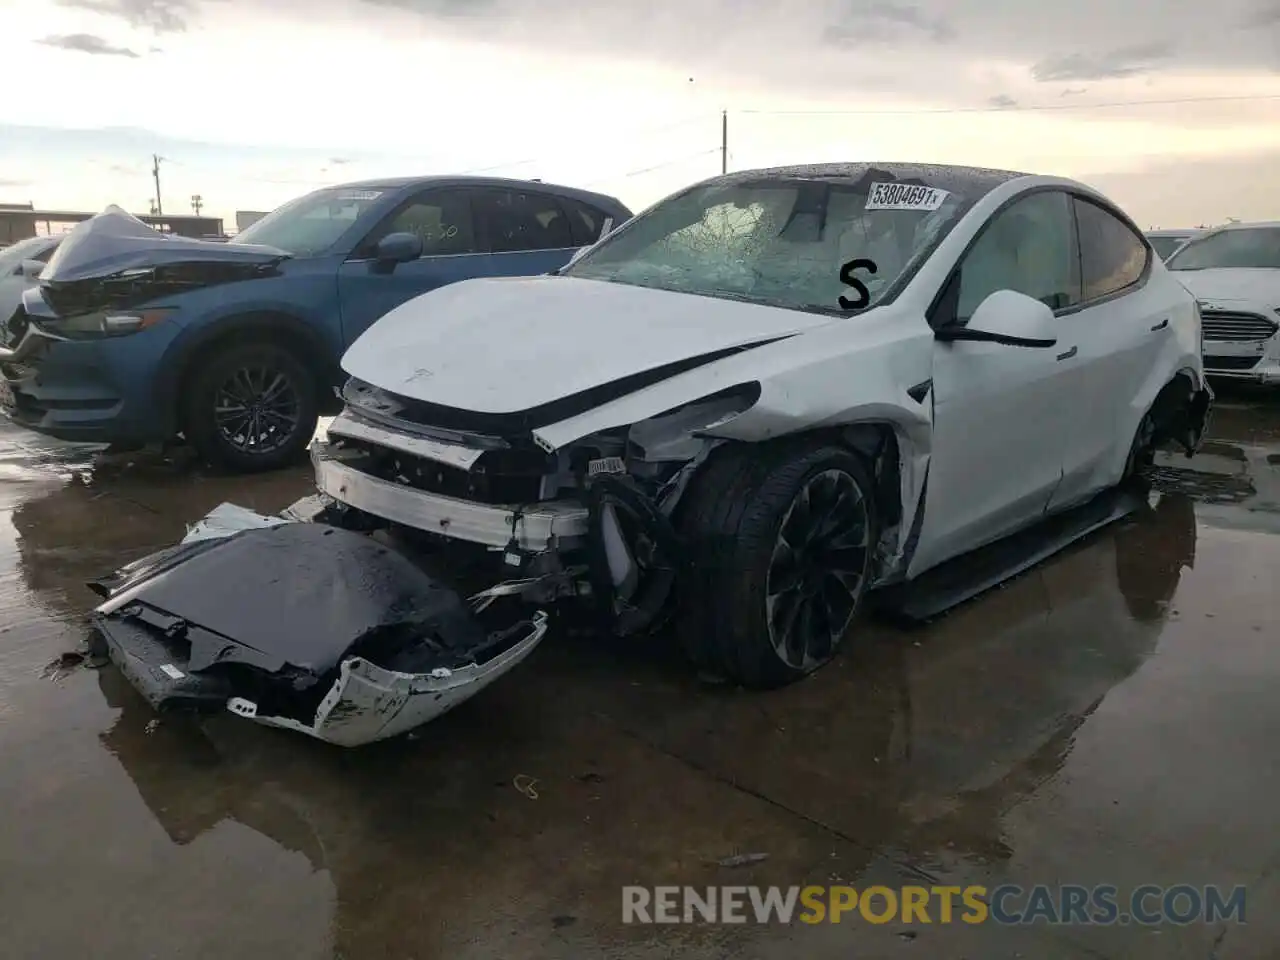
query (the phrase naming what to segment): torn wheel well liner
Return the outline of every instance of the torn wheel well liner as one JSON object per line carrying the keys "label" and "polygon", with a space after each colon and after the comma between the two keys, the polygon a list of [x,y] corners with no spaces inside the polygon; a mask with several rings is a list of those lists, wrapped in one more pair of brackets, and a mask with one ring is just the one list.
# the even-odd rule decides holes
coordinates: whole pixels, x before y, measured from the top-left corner
{"label": "torn wheel well liner", "polygon": [[1182,369],[1161,388],[1152,403],[1150,413],[1156,432],[1153,441],[1157,445],[1174,441],[1186,443],[1189,434],[1208,413],[1211,395],[1207,388],[1198,389],[1190,372]]}
{"label": "torn wheel well liner", "polygon": [[[604,474],[593,478],[587,490],[589,513],[587,543],[588,577],[596,610],[619,636],[630,635],[652,627],[664,613],[680,564],[689,555],[673,524],[631,477]],[[629,589],[616,583],[610,555],[607,526],[611,520],[616,525],[631,563],[640,565],[635,584]],[[636,554],[641,536],[648,541],[647,555],[637,559]]]}

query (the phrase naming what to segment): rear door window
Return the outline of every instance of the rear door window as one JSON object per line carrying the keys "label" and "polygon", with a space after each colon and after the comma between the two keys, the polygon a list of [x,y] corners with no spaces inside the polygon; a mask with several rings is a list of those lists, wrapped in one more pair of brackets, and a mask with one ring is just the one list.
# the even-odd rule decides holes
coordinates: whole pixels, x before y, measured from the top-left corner
{"label": "rear door window", "polygon": [[601,211],[587,204],[568,198],[561,198],[561,204],[569,219],[574,245],[583,246],[591,244],[598,240],[609,217]]}
{"label": "rear door window", "polygon": [[1073,200],[1078,228],[1083,286],[1083,301],[1087,302],[1117,293],[1139,282],[1146,268],[1150,250],[1143,238],[1122,221],[1100,206],[1076,196]]}
{"label": "rear door window", "polygon": [[512,190],[491,189],[482,192],[477,207],[491,251],[497,253],[542,250],[567,249],[575,246],[574,232],[569,219],[557,198],[542,194]]}

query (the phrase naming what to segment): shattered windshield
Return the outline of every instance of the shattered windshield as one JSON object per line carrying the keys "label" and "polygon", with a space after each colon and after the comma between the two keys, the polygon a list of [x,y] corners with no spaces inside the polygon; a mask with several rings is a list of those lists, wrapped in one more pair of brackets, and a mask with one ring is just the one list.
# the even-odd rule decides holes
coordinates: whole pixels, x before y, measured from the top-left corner
{"label": "shattered windshield", "polygon": [[1223,230],[1188,242],[1166,263],[1170,270],[1195,270],[1217,268],[1280,268],[1280,226]]}
{"label": "shattered windshield", "polygon": [[874,171],[859,180],[834,178],[810,179],[779,177],[696,187],[660,203],[564,270],[564,275],[820,312],[844,313],[878,305],[889,291],[905,283],[972,203],[972,199],[923,184],[876,176]]}
{"label": "shattered windshield", "polygon": [[240,232],[228,242],[235,244],[259,244],[278,248],[299,257],[318,255],[329,249],[356,220],[383,195],[384,191],[373,189],[330,188],[308,194],[282,206]]}

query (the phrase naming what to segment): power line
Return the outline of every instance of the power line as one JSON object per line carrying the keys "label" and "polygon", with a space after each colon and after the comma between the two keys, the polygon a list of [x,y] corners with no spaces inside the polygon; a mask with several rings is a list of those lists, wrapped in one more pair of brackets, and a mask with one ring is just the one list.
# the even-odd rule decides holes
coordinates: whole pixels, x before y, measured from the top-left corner
{"label": "power line", "polygon": [[[647,137],[696,123],[708,123],[715,114],[708,112],[654,125],[635,128],[626,132],[635,137]],[[548,162],[546,157],[526,158],[459,170],[449,169],[449,175],[470,175],[487,173]],[[276,178],[245,176],[233,176],[230,178],[243,182],[280,185],[321,186],[330,185],[339,181],[334,178],[322,179],[294,178]],[[403,160],[407,163],[428,164],[436,162],[435,158],[428,158],[424,161],[406,157],[397,157],[396,160]],[[197,165],[195,169],[198,173],[202,168],[210,173],[216,172],[211,168]],[[388,154],[378,159],[385,161],[393,158]],[[229,176],[225,171],[216,171],[223,176]],[[189,168],[190,164],[181,164]]]}
{"label": "power line", "polygon": [[640,175],[713,154],[721,153],[722,149],[719,145],[710,149],[678,157],[649,166],[599,179],[586,183],[584,187],[589,188],[596,185],[607,183]]}
{"label": "power line", "polygon": [[1268,95],[1257,95],[1194,97],[1089,103],[993,106],[960,108],[893,109],[857,110],[739,110],[735,113],[769,116],[852,116],[893,115],[904,116],[950,114],[1036,112],[1083,110],[1182,104],[1222,102],[1255,102],[1280,100],[1280,94]]}
{"label": "power line", "polygon": [[[644,127],[636,129],[630,132],[636,136],[648,136],[689,125],[696,122],[707,122],[713,115],[708,113],[697,116],[691,116],[675,121],[652,127]],[[457,175],[463,175],[484,173],[516,167],[546,162],[546,158],[528,158],[522,160],[485,166],[486,167],[465,169],[457,172]]]}

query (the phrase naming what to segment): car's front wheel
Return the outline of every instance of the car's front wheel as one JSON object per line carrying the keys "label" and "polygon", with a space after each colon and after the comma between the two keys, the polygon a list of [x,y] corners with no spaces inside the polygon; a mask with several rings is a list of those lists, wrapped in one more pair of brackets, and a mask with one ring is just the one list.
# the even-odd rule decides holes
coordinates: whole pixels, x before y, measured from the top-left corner
{"label": "car's front wheel", "polygon": [[200,361],[188,383],[185,401],[184,432],[188,441],[207,462],[239,474],[279,469],[300,459],[314,434],[318,418],[318,379],[301,357],[285,345],[266,341],[219,347]]}
{"label": "car's front wheel", "polygon": [[776,448],[731,445],[709,460],[679,512],[680,531],[695,553],[681,590],[680,630],[686,651],[696,663],[747,687],[771,688],[797,680],[830,660],[851,627],[870,579],[879,523],[872,482],[864,462],[848,449],[826,444],[807,446],[787,444]]}

